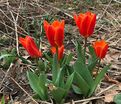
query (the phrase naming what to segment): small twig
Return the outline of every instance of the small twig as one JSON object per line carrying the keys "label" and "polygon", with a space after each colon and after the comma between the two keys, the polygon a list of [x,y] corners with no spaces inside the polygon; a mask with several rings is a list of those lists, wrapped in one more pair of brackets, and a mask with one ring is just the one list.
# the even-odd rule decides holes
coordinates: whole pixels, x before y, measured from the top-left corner
{"label": "small twig", "polygon": [[67,16],[73,19],[73,16],[69,14],[66,12],[65,11],[65,10],[60,9],[51,5],[47,4],[43,4],[45,5],[58,11],[60,11],[66,15]]}
{"label": "small twig", "polygon": [[[14,21],[8,17],[2,9],[0,9],[0,11],[10,22],[14,23]],[[24,29],[17,24],[17,27],[21,29],[25,34],[28,34]],[[6,24],[7,27],[11,28],[13,27],[11,27],[7,25]],[[2,22],[2,24],[3,24],[3,23]],[[13,29],[12,28],[12,30],[13,30]],[[21,34],[21,33],[20,32],[20,34]]]}
{"label": "small twig", "polygon": [[[0,21],[0,23],[6,26],[10,29],[14,31],[15,31],[15,29],[4,23]],[[18,31],[17,30],[18,33],[24,36],[26,36],[22,34],[24,33],[22,33]],[[6,35],[8,35],[7,33]]]}
{"label": "small twig", "polygon": [[[18,82],[15,81],[12,77],[8,76],[20,89],[29,97],[30,97],[30,99],[35,103],[33,104],[38,104],[38,102],[31,97],[33,96],[28,95],[30,94],[25,91],[27,90],[25,90],[20,86]],[[41,104],[53,104],[45,101],[41,101],[40,100]],[[5,75],[5,76],[9,74],[6,74],[2,69],[2,71]],[[13,65],[13,64],[12,63],[12,65]],[[4,81],[3,80],[3,82],[4,82]]]}
{"label": "small twig", "polygon": [[1,88],[5,80],[8,75],[8,72],[9,74],[11,67],[14,65],[11,63],[6,73],[5,74],[5,75],[2,81],[1,80],[0,88]]}
{"label": "small twig", "polygon": [[114,1],[121,4],[121,2],[117,0],[112,0]]}
{"label": "small twig", "polygon": [[[93,97],[86,99],[74,101],[72,102],[76,103],[80,103],[93,100],[100,99],[104,98],[106,96],[101,96],[99,97]],[[64,103],[67,104],[71,104],[69,103]]]}
{"label": "small twig", "polygon": [[101,15],[103,16],[100,16],[98,21],[99,23],[102,17],[103,17],[106,12],[112,1],[113,0],[110,0],[108,4],[104,10],[103,14]]}
{"label": "small twig", "polygon": [[87,102],[83,102],[82,104],[86,104],[90,102],[91,101],[85,101]]}
{"label": "small twig", "polygon": [[116,86],[116,84],[114,84],[110,86],[96,94],[96,96],[99,96],[108,90]]}
{"label": "small twig", "polygon": [[[18,31],[17,27],[17,23],[19,14],[19,11],[18,12],[16,18],[14,16],[11,10],[10,13],[13,19],[15,28],[16,41],[16,48],[18,56],[19,54],[19,47],[18,49],[19,44],[18,39],[18,34],[17,29]],[[21,6],[21,2],[19,7],[18,11],[20,8]]]}
{"label": "small twig", "polygon": [[38,104],[38,102],[36,102],[25,90],[14,80],[11,76],[10,79],[23,91],[26,95],[30,97],[32,101],[36,104]]}
{"label": "small twig", "polygon": [[[33,100],[31,101],[33,101],[37,104],[39,104],[25,91],[13,78],[9,76],[10,78],[21,90]],[[9,68],[7,71],[7,73],[5,73],[2,69],[2,71],[5,75],[6,76],[8,77],[8,73],[10,70],[12,66],[11,65],[13,65],[12,63]],[[4,81],[6,77],[4,77],[4,79],[2,81],[1,86]],[[0,88],[1,88],[1,87],[0,86]]]}

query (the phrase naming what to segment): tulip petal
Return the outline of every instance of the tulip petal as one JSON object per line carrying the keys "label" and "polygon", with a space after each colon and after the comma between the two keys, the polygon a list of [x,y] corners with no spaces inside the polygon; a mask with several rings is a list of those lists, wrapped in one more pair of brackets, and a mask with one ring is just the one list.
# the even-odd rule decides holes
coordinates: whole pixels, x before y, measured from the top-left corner
{"label": "tulip petal", "polygon": [[42,54],[37,47],[34,41],[30,36],[26,36],[25,38],[20,37],[19,40],[20,42],[27,51],[31,57],[41,57],[42,55]]}
{"label": "tulip petal", "polygon": [[26,50],[26,42],[24,38],[20,37],[19,36],[19,41]]}
{"label": "tulip petal", "polygon": [[58,53],[58,60],[62,59],[64,50],[64,45],[63,45],[59,48]]}
{"label": "tulip petal", "polygon": [[60,27],[64,29],[65,25],[65,21],[63,19],[60,24]]}
{"label": "tulip petal", "polygon": [[74,19],[78,28],[79,28],[81,23],[77,15],[75,13],[74,18]]}
{"label": "tulip petal", "polygon": [[85,38],[87,34],[87,30],[88,22],[89,22],[88,19],[87,15],[84,15],[81,22],[80,29],[80,34],[84,36]]}
{"label": "tulip petal", "polygon": [[108,44],[103,40],[99,40],[101,41],[97,41],[94,43],[93,44],[94,49],[97,56],[98,57],[101,59],[103,59],[105,56],[108,50]]}
{"label": "tulip petal", "polygon": [[92,36],[92,32],[93,33],[96,21],[96,15],[90,12],[86,12],[85,14],[80,13],[79,16],[75,15],[74,14],[74,19],[76,24],[79,29],[80,35],[81,35],[86,38],[90,36],[91,34]]}
{"label": "tulip petal", "polygon": [[47,38],[52,47],[56,47],[56,46],[60,47],[63,43],[64,37],[64,30],[65,22],[63,19],[60,23],[57,19],[56,21],[54,21],[51,25],[46,22],[44,22],[44,26],[46,33]]}
{"label": "tulip petal", "polygon": [[60,23],[57,19],[57,21],[54,21],[52,24],[52,26],[56,28],[57,27],[61,24]]}
{"label": "tulip petal", "polygon": [[56,45],[54,40],[55,32],[54,28],[50,25],[51,26],[48,26],[47,36],[49,43],[50,41],[51,46],[55,46]]}
{"label": "tulip petal", "polygon": [[41,52],[40,52],[35,43],[33,39],[29,36],[28,36],[26,40],[27,44],[26,46],[27,50],[31,57],[38,57],[42,56]]}
{"label": "tulip petal", "polygon": [[63,43],[64,37],[64,29],[61,27],[60,27],[56,29],[56,31],[54,39],[57,45],[57,46],[61,47]]}
{"label": "tulip petal", "polygon": [[89,36],[93,34],[95,25],[96,23],[96,15],[95,14],[91,16],[90,17],[90,21],[88,26],[87,33]]}
{"label": "tulip petal", "polygon": [[[63,44],[62,46],[58,48],[58,60],[61,60],[63,58],[64,46]],[[51,49],[50,49],[53,55],[56,54],[56,48],[55,47],[51,47]]]}
{"label": "tulip petal", "polygon": [[55,47],[51,47],[50,49],[52,53],[52,54],[56,54],[56,48]]}
{"label": "tulip petal", "polygon": [[49,30],[48,29],[49,23],[48,22],[44,20],[44,24],[43,22],[45,31]]}
{"label": "tulip petal", "polygon": [[101,58],[104,58],[108,50],[108,45],[106,45],[103,50],[102,53]]}

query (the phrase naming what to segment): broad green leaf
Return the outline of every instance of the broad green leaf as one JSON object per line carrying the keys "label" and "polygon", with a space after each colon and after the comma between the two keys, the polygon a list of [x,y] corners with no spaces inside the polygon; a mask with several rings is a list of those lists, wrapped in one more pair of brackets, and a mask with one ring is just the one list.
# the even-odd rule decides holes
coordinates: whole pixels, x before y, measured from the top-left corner
{"label": "broad green leaf", "polygon": [[66,65],[67,55],[63,55],[65,56],[59,61],[61,66],[62,67]]}
{"label": "broad green leaf", "polygon": [[74,71],[73,67],[68,65],[65,66],[65,71],[66,73],[64,74],[68,75],[72,74]]}
{"label": "broad green leaf", "polygon": [[87,82],[91,89],[92,85],[93,87],[94,82],[93,78],[91,74],[86,65],[81,62],[77,61],[76,61],[74,65],[74,70],[78,73],[79,73],[82,78],[83,76],[83,79]]}
{"label": "broad green leaf", "polygon": [[59,68],[61,69],[58,69],[57,77],[55,83],[54,82],[55,86],[60,87],[63,82],[64,84],[64,74],[65,70],[64,72],[63,68]]}
{"label": "broad green leaf", "polygon": [[89,94],[90,97],[92,94],[95,90],[97,86],[103,78],[108,69],[109,69],[110,65],[106,65],[108,66],[105,66],[97,76],[95,79],[94,84],[94,85],[91,90]]}
{"label": "broad green leaf", "polygon": [[61,101],[62,103],[64,99],[64,95],[66,91],[65,89],[57,87],[57,88],[51,91],[52,96],[56,102],[57,104],[61,104]]}
{"label": "broad green leaf", "polygon": [[77,58],[80,62],[85,63],[85,58],[83,50],[79,42],[77,42],[76,45]]}
{"label": "broad green leaf", "polygon": [[57,54],[55,54],[53,58],[52,71],[52,76],[53,74],[52,79],[53,83],[55,83],[58,73],[58,69],[59,71],[58,66]]}
{"label": "broad green leaf", "polygon": [[50,63],[51,65],[53,62],[52,56],[51,58],[47,53],[46,53],[44,53],[45,57]]}
{"label": "broad green leaf", "polygon": [[71,52],[67,57],[66,61],[66,65],[69,65],[71,60],[72,60],[73,56],[72,58],[73,54]]}
{"label": "broad green leaf", "polygon": [[75,72],[75,78],[73,79],[77,80],[74,82],[78,85],[81,92],[84,96],[88,96],[87,95],[89,91],[89,86],[85,80],[83,78],[78,72]]}
{"label": "broad green leaf", "polygon": [[117,104],[121,104],[121,93],[116,95],[115,95],[113,100],[115,100],[113,101]]}
{"label": "broad green leaf", "polygon": [[91,56],[91,60],[94,61],[98,58],[97,57],[95,53],[94,48],[91,46],[88,47],[89,51],[89,52]]}
{"label": "broad green leaf", "polygon": [[96,65],[98,61],[96,60],[94,61],[89,64],[88,65],[88,69],[92,74],[92,72]]}
{"label": "broad green leaf", "polygon": [[45,68],[45,64],[46,63],[42,62],[42,60],[38,60],[38,69],[41,71],[39,72],[47,70]]}
{"label": "broad green leaf", "polygon": [[72,53],[68,54],[70,55],[64,55],[63,59],[59,61],[61,62],[60,63],[61,67],[64,67],[65,65],[69,65],[71,60],[72,60]]}
{"label": "broad green leaf", "polygon": [[5,104],[5,100],[4,95],[1,100],[1,104]]}
{"label": "broad green leaf", "polygon": [[75,85],[72,85],[72,87],[73,89],[76,94],[80,94],[81,95],[82,94],[80,88]]}
{"label": "broad green leaf", "polygon": [[[16,58],[16,56],[14,55],[14,53],[11,52],[11,54],[8,53],[7,51],[5,51],[1,53],[0,60],[2,60],[4,62],[1,65],[4,69],[8,69],[8,68],[12,62],[14,62]],[[2,59],[3,59],[3,60]]]}
{"label": "broad green leaf", "polygon": [[28,76],[29,83],[31,87],[34,91],[34,93],[35,91],[37,95],[38,94],[42,100],[47,100],[48,98],[47,89],[45,85],[46,79],[45,81],[45,76],[43,74],[38,77],[36,74],[30,71],[27,72],[27,78]]}
{"label": "broad green leaf", "polygon": [[46,85],[47,79],[45,73],[44,75],[44,71],[43,73],[41,72],[39,76],[39,81],[41,86],[40,86],[42,89],[47,99],[47,94],[48,94]]}
{"label": "broad green leaf", "polygon": [[65,86],[66,92],[64,96],[67,96],[69,90],[72,84],[74,76],[74,73],[72,73],[68,78],[66,83]]}

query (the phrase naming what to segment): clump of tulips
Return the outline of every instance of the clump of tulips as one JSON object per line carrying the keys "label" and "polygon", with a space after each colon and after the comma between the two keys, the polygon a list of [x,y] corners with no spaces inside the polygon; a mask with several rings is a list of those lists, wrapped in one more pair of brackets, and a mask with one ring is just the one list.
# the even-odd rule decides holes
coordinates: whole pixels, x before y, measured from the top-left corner
{"label": "clump of tulips", "polygon": [[[43,24],[47,39],[50,44],[50,49],[49,49],[53,57],[47,54],[41,52],[37,46],[33,38],[29,36],[27,36],[24,38],[20,37],[19,40],[22,45],[26,49],[30,56],[36,60],[37,70],[38,68],[39,72],[36,72],[36,70],[29,70],[27,73],[28,80],[31,87],[35,93],[35,94],[34,98],[38,98],[44,101],[52,101],[57,104],[63,104],[65,100],[65,99],[68,95],[68,93],[73,91],[74,93],[82,95],[84,97],[89,97],[94,94],[94,90],[95,91],[97,86],[103,78],[105,74],[109,68],[110,65],[105,66],[103,69],[99,69],[99,65],[101,61],[105,56],[107,52],[108,48],[108,44],[103,40],[98,40],[87,46],[87,38],[91,36],[93,34],[96,22],[96,17],[95,13],[87,12],[83,14],[81,13],[78,15],[75,14],[74,17],[75,22],[79,30],[80,34],[84,39],[84,44],[83,48],[79,41],[77,41],[75,45],[77,54],[77,58],[73,65],[69,63],[73,60],[72,53],[68,55],[64,55],[64,43],[63,45],[64,37],[64,28],[65,24],[64,20],[60,21],[57,20],[50,24],[45,20]],[[94,71],[96,71],[96,75],[93,74]],[[47,73],[47,69],[49,69],[49,73]],[[87,50],[89,54],[87,57]]]}

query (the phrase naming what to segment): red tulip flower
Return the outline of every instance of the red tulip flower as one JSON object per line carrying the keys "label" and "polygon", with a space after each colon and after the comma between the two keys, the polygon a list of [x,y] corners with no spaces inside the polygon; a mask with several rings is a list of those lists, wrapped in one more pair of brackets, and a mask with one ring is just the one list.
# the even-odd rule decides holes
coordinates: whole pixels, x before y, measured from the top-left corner
{"label": "red tulip flower", "polygon": [[93,43],[93,47],[97,57],[100,57],[98,58],[103,59],[105,56],[108,50],[108,44],[103,40],[99,40],[101,41],[95,41],[97,42]]}
{"label": "red tulip flower", "polygon": [[46,21],[44,21],[44,27],[46,34],[48,40],[52,47],[61,47],[63,45],[64,35],[64,27],[65,23],[63,19],[61,22],[57,21],[55,21],[51,24],[50,24]]}
{"label": "red tulip flower", "polygon": [[[58,60],[61,60],[63,56],[64,50],[64,45],[62,45],[62,46],[58,48]],[[52,54],[56,54],[56,49],[57,48],[53,47],[51,49]]]}
{"label": "red tulip flower", "polygon": [[20,37],[19,40],[22,45],[27,51],[31,57],[36,58],[38,58],[42,56],[42,53],[41,52],[37,47],[32,37],[28,36],[27,36],[24,38]]}
{"label": "red tulip flower", "polygon": [[96,14],[94,14],[90,12],[86,12],[85,14],[80,13],[79,16],[75,15],[74,14],[74,19],[76,24],[79,29],[80,35],[81,35],[86,38],[92,35],[93,34],[96,21]]}

